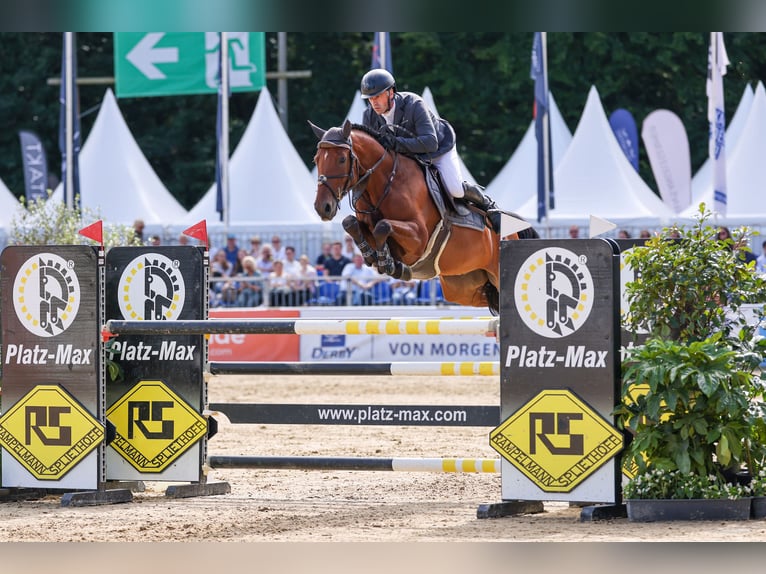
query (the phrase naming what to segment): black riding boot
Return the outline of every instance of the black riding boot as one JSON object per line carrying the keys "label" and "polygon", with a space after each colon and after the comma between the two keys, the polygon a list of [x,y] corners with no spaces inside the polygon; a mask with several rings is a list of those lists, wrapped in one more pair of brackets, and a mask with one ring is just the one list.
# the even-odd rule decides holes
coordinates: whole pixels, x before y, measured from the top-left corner
{"label": "black riding boot", "polygon": [[494,201],[484,194],[481,186],[463,180],[464,198],[486,213],[490,228],[496,233],[500,234],[501,216]]}

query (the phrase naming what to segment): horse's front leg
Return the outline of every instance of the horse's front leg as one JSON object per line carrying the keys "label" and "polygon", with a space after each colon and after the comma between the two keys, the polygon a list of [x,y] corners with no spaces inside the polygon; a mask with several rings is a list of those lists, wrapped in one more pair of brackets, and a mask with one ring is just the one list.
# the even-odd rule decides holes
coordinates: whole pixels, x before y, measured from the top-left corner
{"label": "horse's front leg", "polygon": [[377,258],[374,250],[370,242],[374,243],[373,235],[369,228],[365,223],[361,222],[354,215],[350,215],[343,219],[342,225],[344,229],[352,238],[360,250],[366,264],[371,267],[375,265]]}
{"label": "horse's front leg", "polygon": [[[412,276],[409,266],[402,260],[404,256],[409,255],[408,259],[413,262],[419,259],[427,242],[427,233],[415,223],[387,219],[383,219],[377,223],[373,229],[372,233],[377,253],[377,265],[379,272],[390,275],[398,279],[409,280]],[[388,238],[393,239],[399,247],[400,253],[394,254],[400,258],[396,259],[392,255],[388,245]]]}

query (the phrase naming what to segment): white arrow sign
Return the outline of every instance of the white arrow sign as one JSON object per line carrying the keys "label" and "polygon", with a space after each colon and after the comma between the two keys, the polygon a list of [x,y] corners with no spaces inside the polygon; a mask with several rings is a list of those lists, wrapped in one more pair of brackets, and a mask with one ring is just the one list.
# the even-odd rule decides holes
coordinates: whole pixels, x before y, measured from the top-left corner
{"label": "white arrow sign", "polygon": [[140,40],[130,52],[126,54],[126,59],[132,63],[135,67],[149,79],[154,80],[161,80],[167,77],[155,64],[162,63],[177,63],[179,59],[179,53],[178,48],[155,48],[156,44],[161,40],[165,33],[148,33]]}
{"label": "white arrow sign", "polygon": [[590,215],[589,235],[590,239],[596,237],[604,233],[606,233],[616,228],[617,224],[611,222],[593,215]]}
{"label": "white arrow sign", "polygon": [[510,235],[532,227],[530,223],[512,216],[501,211],[501,230],[500,237],[504,238]]}

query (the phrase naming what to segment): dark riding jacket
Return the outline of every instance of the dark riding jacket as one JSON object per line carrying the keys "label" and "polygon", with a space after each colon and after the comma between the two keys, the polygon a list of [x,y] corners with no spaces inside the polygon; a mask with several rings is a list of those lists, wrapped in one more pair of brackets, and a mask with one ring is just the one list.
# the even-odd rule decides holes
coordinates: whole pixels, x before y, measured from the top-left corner
{"label": "dark riding jacket", "polygon": [[[394,97],[395,103],[393,127],[396,138],[396,151],[414,155],[425,161],[441,156],[455,146],[456,142],[455,132],[449,122],[434,115],[420,96],[410,92],[395,92]],[[363,114],[363,124],[372,129],[379,132],[386,130],[386,119],[374,111],[369,105]]]}

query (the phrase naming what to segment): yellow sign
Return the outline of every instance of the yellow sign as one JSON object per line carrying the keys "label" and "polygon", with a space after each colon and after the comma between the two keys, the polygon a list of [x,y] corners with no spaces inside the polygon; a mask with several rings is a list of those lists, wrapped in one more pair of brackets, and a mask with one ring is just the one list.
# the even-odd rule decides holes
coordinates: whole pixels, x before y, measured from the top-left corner
{"label": "yellow sign", "polygon": [[540,393],[490,433],[490,444],[500,455],[517,468],[545,492],[569,492],[594,472],[623,448],[623,437],[621,433],[569,390],[548,390]]}
{"label": "yellow sign", "polygon": [[23,466],[38,480],[59,480],[104,440],[104,427],[61,387],[56,385],[38,385],[24,396],[0,418],[0,444]]}
{"label": "yellow sign", "polygon": [[161,381],[141,381],[111,406],[107,412],[107,419],[116,427],[116,437],[109,445],[134,467],[141,472],[161,472],[207,433],[207,421]]}

